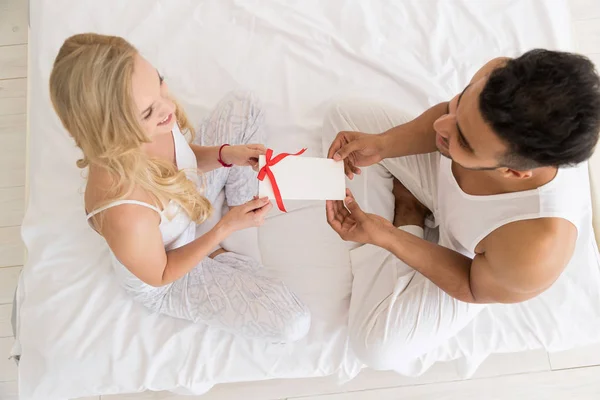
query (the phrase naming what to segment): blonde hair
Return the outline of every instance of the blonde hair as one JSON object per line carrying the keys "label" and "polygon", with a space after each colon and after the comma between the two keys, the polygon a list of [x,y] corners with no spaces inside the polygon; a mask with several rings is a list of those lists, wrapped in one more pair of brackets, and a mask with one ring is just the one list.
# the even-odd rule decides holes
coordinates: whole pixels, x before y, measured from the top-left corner
{"label": "blonde hair", "polygon": [[[176,201],[195,222],[202,223],[210,214],[212,209],[209,201],[200,194],[196,186],[186,175],[170,162],[147,156],[142,150],[142,144],[151,142],[140,124],[132,95],[132,77],[137,50],[122,37],[86,33],[73,36],[65,41],[56,57],[50,79],[50,93],[52,104],[62,123],[83,153],[83,158],[77,161],[78,168],[85,168],[92,164],[105,168],[113,179],[113,184],[109,192],[107,202],[125,198],[131,194],[136,186],[144,190],[165,207],[170,200]],[[182,108],[176,103],[175,117],[182,131],[192,140],[194,132]]]}

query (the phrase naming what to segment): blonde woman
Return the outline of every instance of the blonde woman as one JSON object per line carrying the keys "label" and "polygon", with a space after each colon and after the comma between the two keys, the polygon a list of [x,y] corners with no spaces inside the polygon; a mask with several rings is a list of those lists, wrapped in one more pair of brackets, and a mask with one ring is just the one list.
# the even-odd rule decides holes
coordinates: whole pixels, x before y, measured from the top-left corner
{"label": "blonde woman", "polygon": [[[111,250],[117,277],[127,292],[151,311],[212,326],[249,338],[280,342],[294,341],[304,337],[310,325],[310,315],[306,307],[283,283],[265,276],[260,265],[251,258],[220,249],[219,244],[234,231],[261,225],[272,206],[268,199],[252,198],[257,190],[256,170],[258,156],[266,152],[262,142],[262,111],[256,99],[248,93],[232,93],[220,102],[200,128],[197,142],[189,144],[183,133],[193,138],[194,132],[183,110],[171,97],[163,77],[123,38],[89,33],[72,36],[65,41],[56,58],[50,80],[50,93],[55,112],[84,155],[77,165],[89,169],[84,201],[89,223],[106,241]],[[230,210],[209,232],[195,239],[196,224],[201,224],[211,213],[211,203],[224,188]],[[199,172],[204,175],[204,185],[200,185]]]}

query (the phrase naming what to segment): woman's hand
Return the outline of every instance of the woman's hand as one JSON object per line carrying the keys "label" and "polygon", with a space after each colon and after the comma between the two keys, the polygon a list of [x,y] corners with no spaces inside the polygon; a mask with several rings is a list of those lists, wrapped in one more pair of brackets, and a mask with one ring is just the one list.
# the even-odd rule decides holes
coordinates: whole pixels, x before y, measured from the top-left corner
{"label": "woman's hand", "polygon": [[384,218],[374,214],[366,213],[360,209],[351,192],[347,188],[345,203],[341,201],[326,201],[326,212],[328,223],[339,235],[343,240],[361,243],[368,243],[383,247],[388,237],[388,233],[395,230],[394,225]]}
{"label": "woman's hand", "polygon": [[227,164],[232,164],[238,166],[251,166],[256,172],[258,169],[258,157],[265,154],[267,149],[263,144],[249,144],[247,145],[239,145],[227,146],[222,149],[221,157],[223,162]]}
{"label": "woman's hand", "polygon": [[349,179],[353,178],[354,174],[360,174],[362,170],[358,167],[366,167],[380,162],[383,158],[382,154],[385,146],[384,137],[380,134],[368,134],[360,132],[347,131],[343,131],[338,133],[331,145],[328,152],[328,158],[332,158],[337,161],[343,160],[345,172]]}
{"label": "woman's hand", "polygon": [[272,208],[272,204],[268,198],[259,198],[255,196],[254,199],[242,205],[233,207],[229,211],[216,225],[217,229],[222,228],[228,235],[234,232],[248,228],[261,226],[264,222],[265,217]]}

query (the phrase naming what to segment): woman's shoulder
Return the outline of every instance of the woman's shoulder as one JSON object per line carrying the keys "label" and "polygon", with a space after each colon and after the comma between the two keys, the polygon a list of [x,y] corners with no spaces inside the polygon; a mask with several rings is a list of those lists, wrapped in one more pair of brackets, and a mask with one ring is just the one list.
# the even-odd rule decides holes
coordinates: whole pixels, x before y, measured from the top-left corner
{"label": "woman's shoulder", "polygon": [[[160,220],[160,216],[156,211],[160,211],[151,195],[142,189],[134,186],[131,191],[127,196],[123,197],[122,194],[115,190],[116,184],[116,179],[103,169],[90,167],[84,198],[86,213],[89,214],[99,209],[106,208],[106,209],[90,218],[93,226],[105,226],[107,223],[113,226],[122,226],[126,227],[137,222],[141,219],[149,219],[154,222],[157,218]],[[139,205],[139,203],[147,204],[149,207]]]}

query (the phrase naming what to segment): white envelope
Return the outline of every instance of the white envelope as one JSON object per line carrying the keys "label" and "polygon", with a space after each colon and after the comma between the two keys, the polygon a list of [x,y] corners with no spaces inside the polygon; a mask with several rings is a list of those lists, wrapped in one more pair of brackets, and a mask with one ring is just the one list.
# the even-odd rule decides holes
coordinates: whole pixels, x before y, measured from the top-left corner
{"label": "white envelope", "polygon": [[[331,159],[296,156],[288,156],[270,168],[275,178],[281,194],[282,199],[295,200],[343,200],[345,196],[345,178],[343,162],[337,162]],[[259,197],[268,196],[271,200],[275,198],[269,177],[265,176],[264,180],[259,182]],[[259,168],[265,167],[266,161],[265,156],[259,156]]]}

